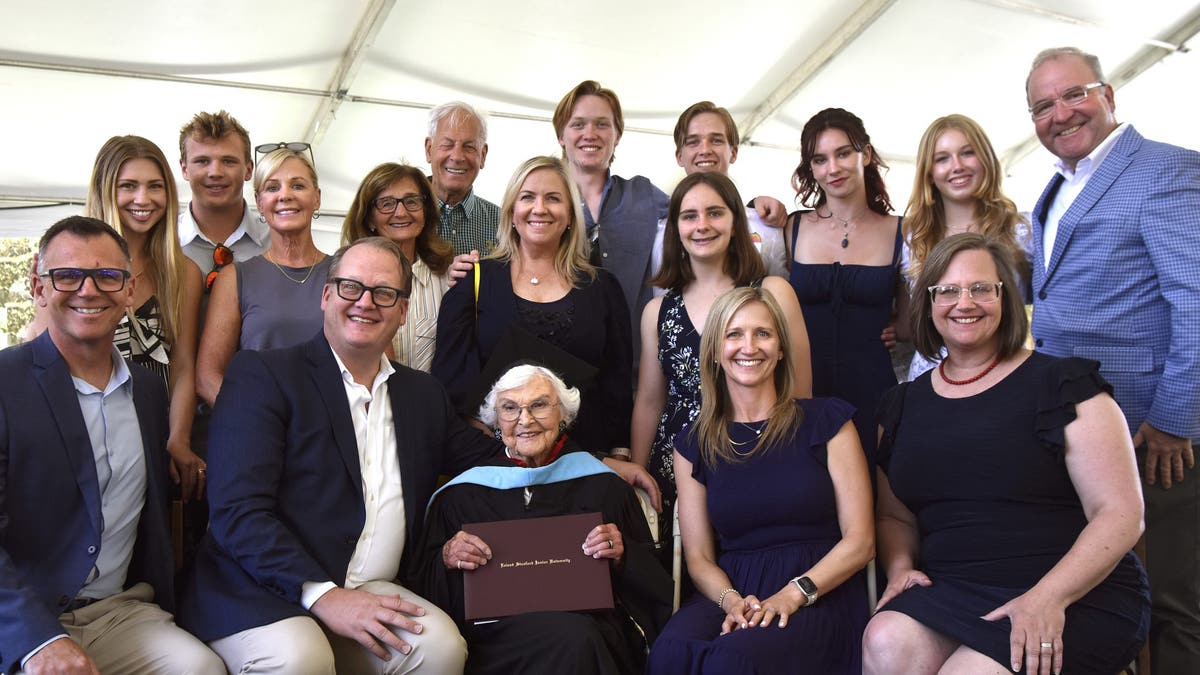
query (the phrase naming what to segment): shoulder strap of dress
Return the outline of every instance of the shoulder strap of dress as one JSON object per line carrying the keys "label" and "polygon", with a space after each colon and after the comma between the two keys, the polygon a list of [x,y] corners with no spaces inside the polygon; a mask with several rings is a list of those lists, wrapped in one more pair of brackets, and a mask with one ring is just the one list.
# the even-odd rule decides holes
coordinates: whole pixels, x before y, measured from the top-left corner
{"label": "shoulder strap of dress", "polygon": [[897,219],[896,233],[894,247],[894,252],[892,262],[893,267],[897,265],[900,261],[903,247],[903,235],[902,228],[903,216],[899,216]]}
{"label": "shoulder strap of dress", "polygon": [[792,215],[792,221],[791,225],[792,231],[791,259],[795,260],[797,242],[799,225],[804,212],[799,210]]}
{"label": "shoulder strap of dress", "polygon": [[768,276],[764,274],[756,279],[751,281],[749,284],[749,287],[754,288],[761,288],[764,280]]}

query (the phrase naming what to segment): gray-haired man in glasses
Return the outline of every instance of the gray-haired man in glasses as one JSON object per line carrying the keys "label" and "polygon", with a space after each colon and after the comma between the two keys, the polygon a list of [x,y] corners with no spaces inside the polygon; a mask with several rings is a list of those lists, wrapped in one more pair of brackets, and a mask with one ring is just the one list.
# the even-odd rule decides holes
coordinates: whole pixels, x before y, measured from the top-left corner
{"label": "gray-haired man in glasses", "polygon": [[224,673],[223,665],[214,653],[173,623],[173,566],[167,526],[167,393],[160,376],[122,359],[113,344],[114,330],[134,301],[127,244],[111,227],[99,220],[77,216],[56,223],[42,236],[32,292],[49,327],[36,339],[0,353],[0,506],[0,672],[52,673]]}
{"label": "gray-haired man in glasses", "polygon": [[1033,211],[1033,333],[1036,349],[1058,356],[1078,356],[1097,360],[1125,415],[1138,455],[1144,478],[1146,562],[1152,592],[1151,662],[1155,673],[1194,672],[1200,658],[1200,479],[1194,472],[1195,445],[1200,437],[1200,153],[1145,139],[1129,124],[1117,124],[1114,88],[1106,82],[1097,57],[1073,48],[1048,49],[1036,57],[1027,80],[1027,105],[1039,140],[1058,160],[1055,174]]}

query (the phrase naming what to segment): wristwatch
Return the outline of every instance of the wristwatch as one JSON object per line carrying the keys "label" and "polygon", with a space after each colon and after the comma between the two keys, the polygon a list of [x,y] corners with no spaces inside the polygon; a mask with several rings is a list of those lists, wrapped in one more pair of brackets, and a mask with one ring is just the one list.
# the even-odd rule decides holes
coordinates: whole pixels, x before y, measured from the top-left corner
{"label": "wristwatch", "polygon": [[800,576],[792,579],[791,581],[798,589],[802,593],[806,599],[804,606],[808,606],[813,604],[817,601],[819,594],[817,586],[806,576]]}

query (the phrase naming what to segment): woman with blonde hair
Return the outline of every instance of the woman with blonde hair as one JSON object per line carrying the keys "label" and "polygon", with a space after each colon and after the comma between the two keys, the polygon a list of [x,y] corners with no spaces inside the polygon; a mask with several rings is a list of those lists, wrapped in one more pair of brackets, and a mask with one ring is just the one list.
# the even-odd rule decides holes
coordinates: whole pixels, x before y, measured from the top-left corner
{"label": "woman with blonde hair", "polygon": [[861,671],[860,639],[868,618],[864,569],[874,552],[871,486],[867,464],[852,421],[853,407],[835,398],[794,398],[796,372],[788,366],[792,333],[781,305],[766,288],[741,287],[719,296],[708,313],[700,346],[701,387],[705,393],[697,419],[676,436],[674,460],[683,548],[698,595],[675,614],[652,647],[646,673],[720,674],[793,672],[854,675]]}
{"label": "woman with blonde hair", "polygon": [[107,222],[125,238],[130,248],[134,303],[116,330],[114,343],[123,356],[160,374],[168,386],[170,427],[167,450],[171,454],[171,477],[179,486],[184,500],[203,497],[205,464],[190,448],[190,435],[195,406],[195,366],[199,310],[203,287],[201,271],[181,250],[177,234],[178,196],[170,165],[159,147],[143,137],[130,135],[111,137],[98,152],[90,181],[85,214]]}
{"label": "woman with blonde hair", "polygon": [[212,289],[198,359],[198,394],[211,405],[219,392],[225,368],[237,350],[246,349],[260,350],[290,346],[313,337],[323,326],[323,315],[320,304],[331,258],[316,248],[312,236],[312,221],[319,217],[320,191],[318,179],[307,142],[265,144],[256,147],[256,153],[267,153],[256,163],[253,179],[257,209],[271,230],[270,248],[262,255],[222,268]]}
{"label": "woman with blonde hair", "polygon": [[[986,134],[974,119],[958,114],[951,114],[937,119],[926,129],[919,144],[914,184],[903,225],[904,235],[907,245],[904,269],[909,280],[916,280],[932,248],[949,236],[966,232],[980,233],[999,242],[1014,260],[1024,296],[1028,292],[1031,269],[1025,252],[1030,233],[1027,222],[1019,213],[1013,201],[1001,191],[1002,167]],[[938,364],[938,360],[930,360],[916,353],[909,370],[909,381]],[[906,328],[902,319],[899,328]]]}
{"label": "woman with blonde hair", "polygon": [[412,166],[390,162],[375,166],[361,182],[343,224],[341,244],[345,246],[367,236],[382,236],[396,243],[413,266],[405,321],[394,338],[389,356],[404,365],[428,372],[431,366],[436,340],[437,318],[443,296],[448,288],[448,270],[454,256],[452,245],[439,235],[440,216],[432,187],[422,171]]}
{"label": "woman with blonde hair", "polygon": [[581,391],[584,401],[573,435],[582,446],[594,450],[628,449],[632,398],[632,353],[628,311],[619,285],[612,274],[589,263],[580,195],[563,161],[553,157],[535,157],[519,165],[508,185],[502,205],[496,247],[492,254],[477,264],[473,273],[446,293],[438,319],[438,341],[431,372],[441,381],[464,416],[473,417],[490,382],[517,360],[533,360],[550,366]]}

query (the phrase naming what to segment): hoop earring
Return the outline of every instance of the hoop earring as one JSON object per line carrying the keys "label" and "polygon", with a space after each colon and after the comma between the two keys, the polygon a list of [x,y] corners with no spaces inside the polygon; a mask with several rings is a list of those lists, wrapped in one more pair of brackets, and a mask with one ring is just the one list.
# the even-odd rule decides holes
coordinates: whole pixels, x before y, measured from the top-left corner
{"label": "hoop earring", "polygon": [[313,218],[315,220],[320,218],[320,214],[319,211],[314,211]]}
{"label": "hoop earring", "polygon": [[261,214],[257,216],[257,218],[258,222],[262,223],[266,223],[266,219],[264,215]]}

